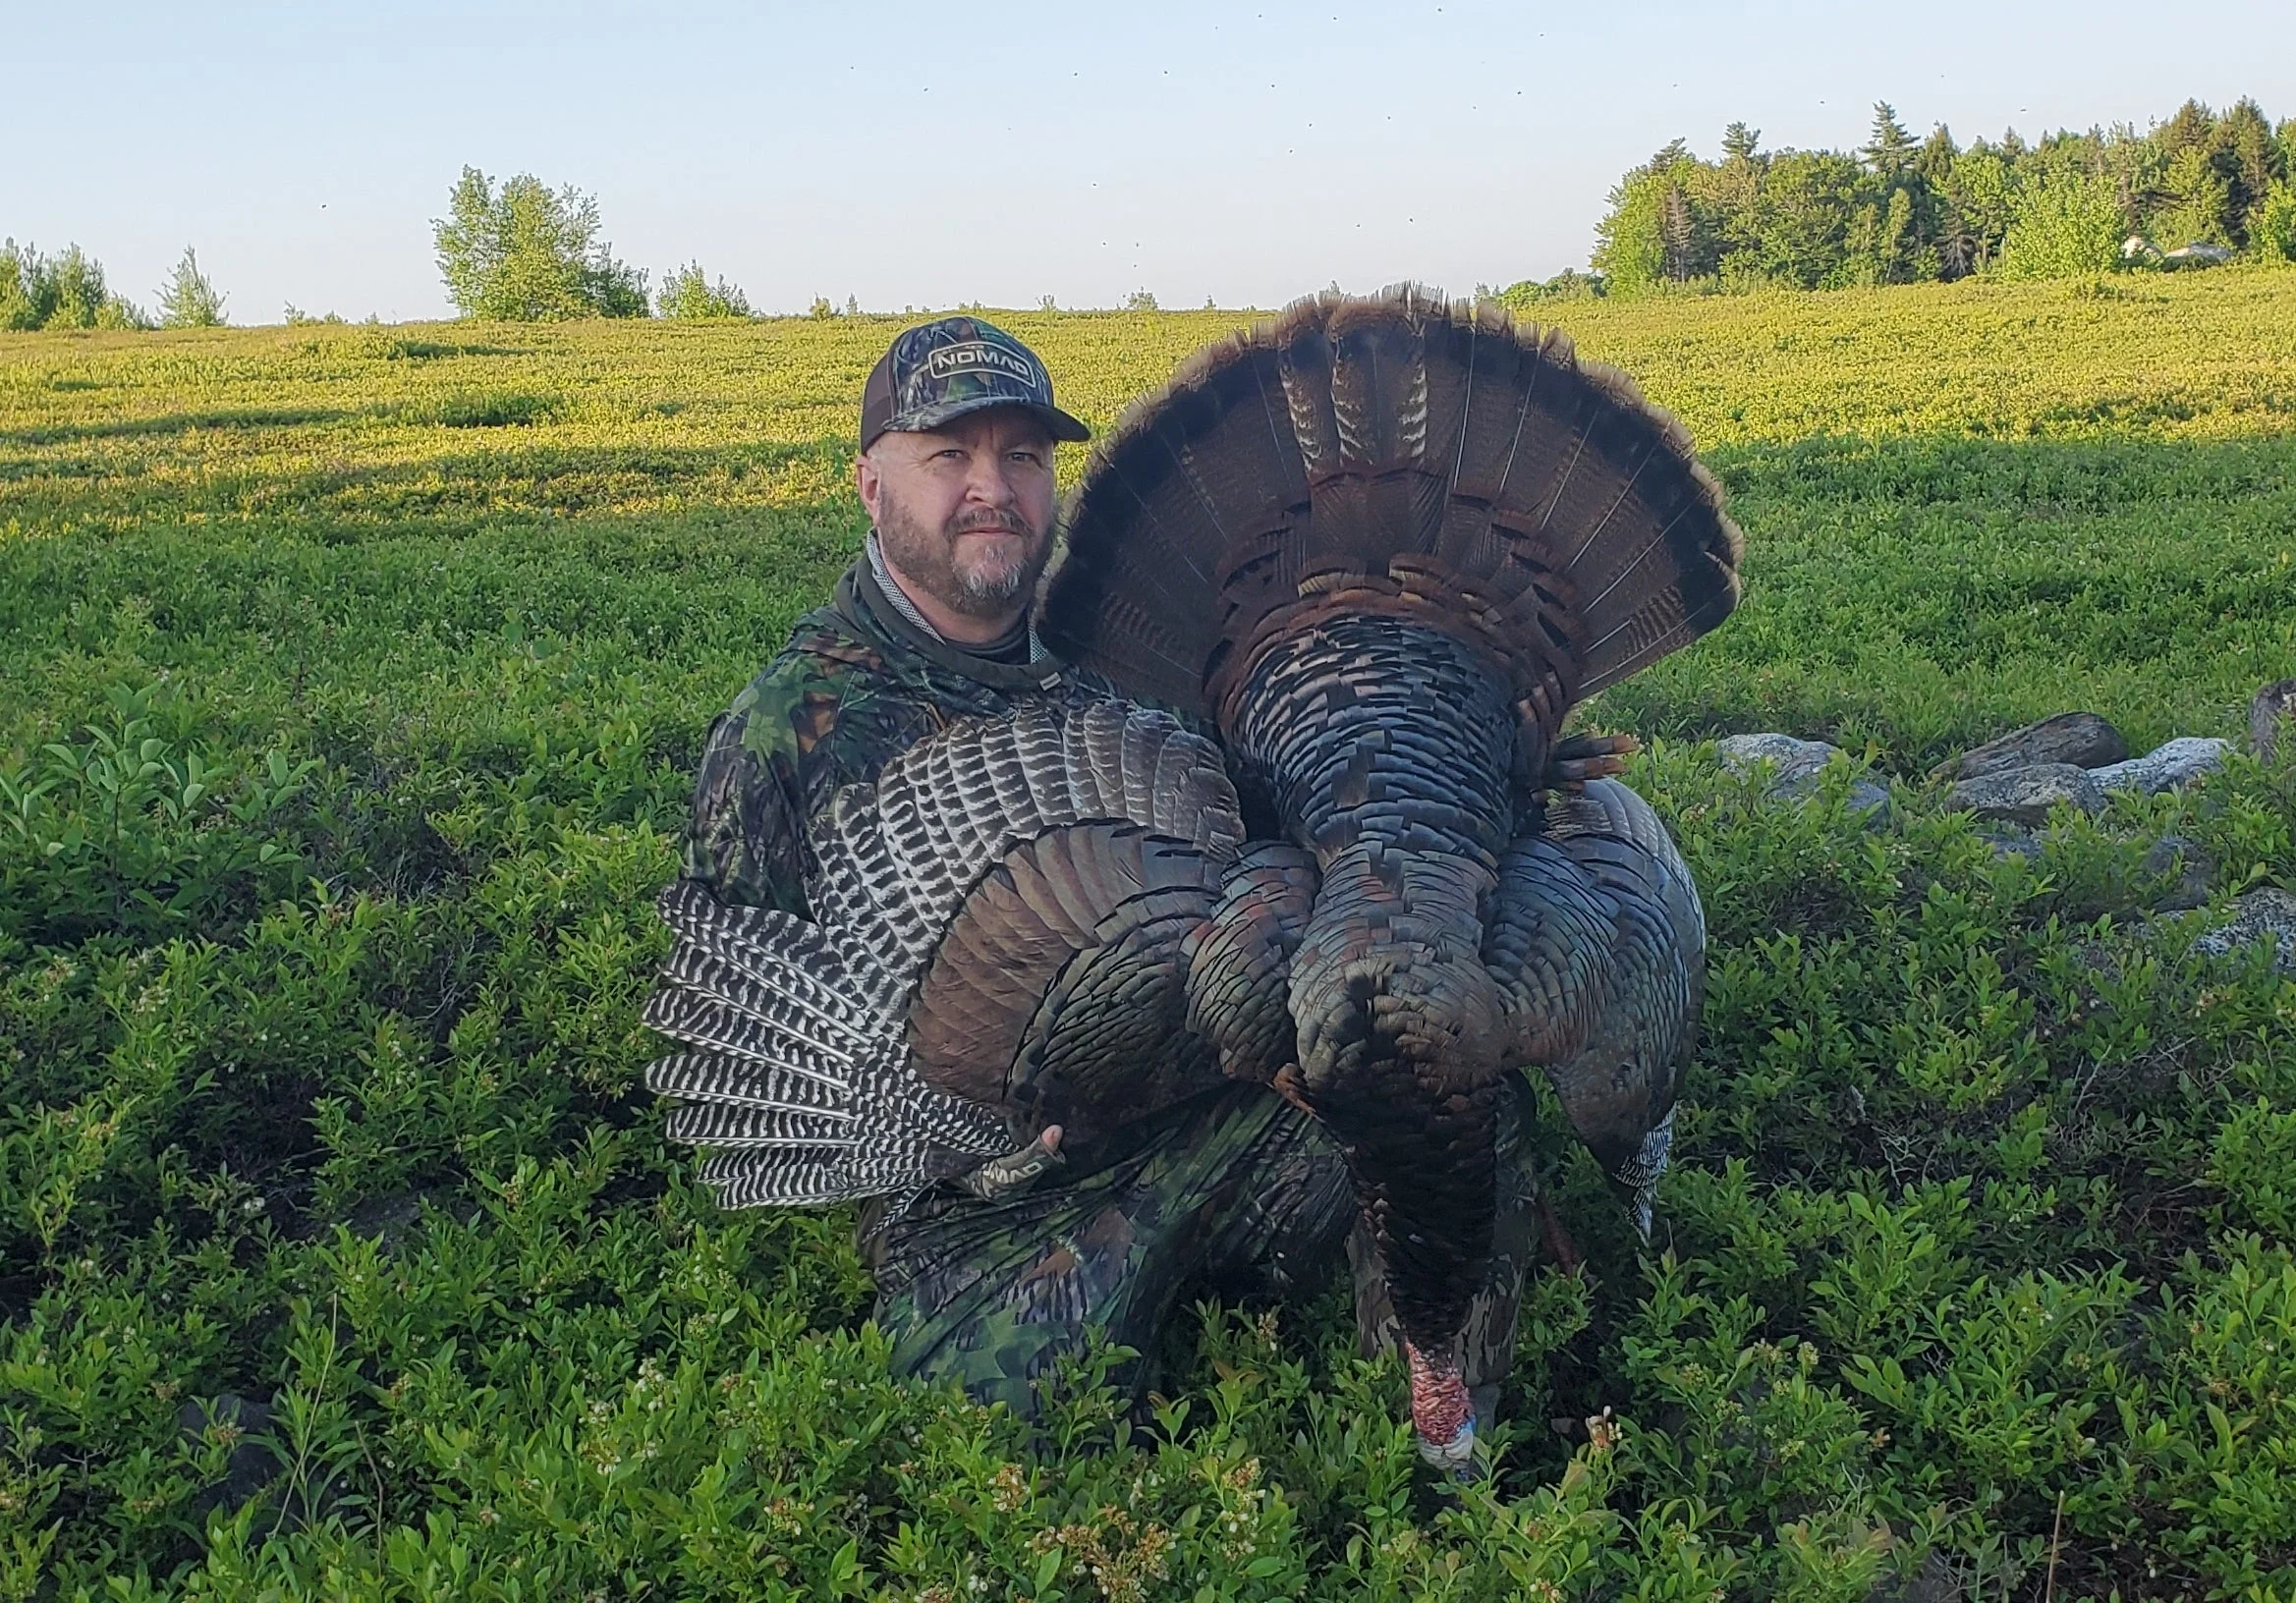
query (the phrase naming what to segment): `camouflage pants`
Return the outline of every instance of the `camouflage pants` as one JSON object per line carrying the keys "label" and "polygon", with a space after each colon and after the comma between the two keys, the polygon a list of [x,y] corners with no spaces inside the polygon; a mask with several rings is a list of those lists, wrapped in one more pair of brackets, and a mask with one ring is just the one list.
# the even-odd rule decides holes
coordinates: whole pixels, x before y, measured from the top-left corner
{"label": "camouflage pants", "polygon": [[[861,1220],[862,1247],[878,1279],[875,1320],[892,1341],[894,1373],[956,1381],[981,1403],[1002,1401],[1025,1418],[1036,1413],[1036,1381],[1065,1356],[1083,1354],[1093,1335],[1152,1355],[1183,1298],[1191,1294],[1289,1296],[1318,1288],[1358,1218],[1341,1154],[1315,1122],[1268,1091],[1238,1085],[1167,1110],[1119,1142],[1071,1153],[1069,1164],[1028,1192],[990,1202],[952,1192],[928,1194],[896,1221],[871,1211]],[[1470,1317],[1468,1383],[1493,1393],[1511,1354],[1514,1318],[1531,1234],[1529,1174],[1515,1157],[1511,1121],[1502,1149],[1502,1189],[1491,1284]],[[1349,1244],[1356,1262],[1359,1323],[1368,1353],[1393,1344],[1394,1330],[1375,1257],[1362,1242]],[[1140,1395],[1150,1383],[1145,1356],[1118,1377]]]}

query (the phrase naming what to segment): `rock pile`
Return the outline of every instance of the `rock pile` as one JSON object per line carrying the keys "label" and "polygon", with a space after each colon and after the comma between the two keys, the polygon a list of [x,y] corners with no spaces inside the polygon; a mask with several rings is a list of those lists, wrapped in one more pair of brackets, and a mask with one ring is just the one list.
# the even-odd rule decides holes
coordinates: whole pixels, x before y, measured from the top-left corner
{"label": "rock pile", "polygon": [[[1932,772],[1932,780],[1946,784],[1945,805],[1988,824],[1986,836],[1998,855],[2039,857],[2044,846],[2033,834],[2060,803],[2087,814],[2100,813],[2113,794],[2155,795],[2187,787],[2223,765],[2232,748],[2229,741],[2180,736],[2135,757],[2111,723],[2092,712],[2068,712],[2043,720],[1966,751]],[[1732,736],[1716,743],[1717,756],[1733,774],[1767,770],[1766,796],[1798,802],[1814,794],[1829,764],[1852,760],[1834,745],[1779,733]],[[2232,917],[2200,937],[2194,950],[2219,956],[2268,941],[2275,967],[2296,974],[2296,894],[2268,887],[2235,898]],[[2144,869],[2163,886],[2147,904],[2154,912],[2180,912],[2206,906],[2213,880],[2212,867],[2190,842],[2168,835],[2151,846]],[[2296,678],[2263,687],[2250,706],[2249,746],[2261,760],[2272,762],[2283,742],[2296,742]],[[1883,783],[1861,773],[1850,782],[1850,804],[1874,827],[1889,817],[1890,793]]]}
{"label": "rock pile", "polygon": [[2118,791],[2149,795],[2186,786],[2222,764],[2231,746],[2222,739],[2175,738],[2142,756],[2131,758],[2125,741],[2108,722],[2095,714],[2078,712],[2058,715],[1993,740],[1941,766],[1932,777],[1954,781],[1946,804],[1985,820],[2031,826],[2044,823],[2053,805],[2063,803],[2090,814],[2103,809],[2107,796]]}

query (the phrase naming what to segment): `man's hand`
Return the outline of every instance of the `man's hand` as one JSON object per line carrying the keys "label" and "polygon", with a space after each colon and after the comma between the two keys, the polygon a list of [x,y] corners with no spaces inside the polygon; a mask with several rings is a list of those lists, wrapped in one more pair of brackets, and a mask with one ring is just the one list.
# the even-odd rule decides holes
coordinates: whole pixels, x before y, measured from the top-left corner
{"label": "man's hand", "polygon": [[1582,793],[1589,779],[1615,777],[1624,772],[1624,758],[1640,750],[1639,742],[1630,735],[1596,736],[1579,734],[1560,742],[1548,756],[1546,768],[1537,788],[1540,792],[1559,790],[1573,795]]}
{"label": "man's hand", "polygon": [[998,1200],[1027,1188],[1046,1172],[1066,1162],[1058,1148],[1063,1133],[1060,1125],[1050,1125],[1031,1143],[1011,1153],[987,1161],[950,1183],[983,1200]]}

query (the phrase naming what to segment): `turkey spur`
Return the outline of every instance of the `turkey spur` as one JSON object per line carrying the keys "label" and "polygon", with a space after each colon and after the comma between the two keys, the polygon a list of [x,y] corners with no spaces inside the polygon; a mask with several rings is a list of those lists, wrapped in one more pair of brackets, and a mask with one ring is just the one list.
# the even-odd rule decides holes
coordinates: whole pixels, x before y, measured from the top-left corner
{"label": "turkey spur", "polygon": [[1646,1223],[1701,1002],[1705,929],[1693,881],[1648,804],[1605,777],[1550,792],[1551,779],[1603,769],[1559,740],[1572,705],[1711,629],[1735,606],[1740,539],[1682,430],[1614,372],[1578,362],[1561,335],[1406,290],[1367,300],[1327,295],[1200,354],[1098,447],[1068,510],[1066,542],[1036,618],[1045,644],[1117,689],[1216,730],[1219,746],[1138,705],[1040,706],[949,727],[815,820],[815,922],[669,898],[681,940],[648,1020],[690,1049],[655,1066],[653,1083],[683,1100],[672,1133],[717,1150],[704,1171],[730,1202],[819,1202],[949,1183],[975,1189],[1022,1182],[1052,1157],[1048,1129],[1107,1128],[1229,1080],[1262,1083],[1312,1114],[1339,1146],[1404,1344],[1421,1451],[1438,1465],[1463,1466],[1474,1446],[1460,1337],[1489,1272],[1506,1076],[1539,1065],[1583,1137]]}

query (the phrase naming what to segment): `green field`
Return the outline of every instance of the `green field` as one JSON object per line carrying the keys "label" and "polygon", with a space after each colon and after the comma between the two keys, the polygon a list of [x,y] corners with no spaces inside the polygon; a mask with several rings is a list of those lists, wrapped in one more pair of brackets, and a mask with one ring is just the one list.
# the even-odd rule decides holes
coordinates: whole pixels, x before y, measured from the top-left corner
{"label": "green field", "polygon": [[[1558,305],[1558,321],[1686,419],[1747,529],[1747,603],[1723,631],[1591,707],[1590,722],[1654,738],[1634,776],[1676,825],[1715,926],[1706,1032],[1655,1251],[1640,1257],[1592,1166],[1550,1142],[1562,1207],[1591,1267],[1535,1281],[1494,1483],[1449,1503],[1416,1483],[1399,1372],[1355,1358],[1341,1287],[1304,1309],[1206,1308],[1169,1345],[1155,1418],[1131,1422],[1079,1374],[1041,1437],[949,1396],[889,1383],[841,1217],[716,1215],[655,1133],[637,1015],[665,943],[652,918],[703,730],[857,547],[864,525],[846,486],[858,391],[895,320],[284,328],[0,338],[0,1597],[1865,1597],[1921,1575],[1924,1595],[2296,1598],[2296,986],[2251,963],[2183,955],[2202,914],[2146,922],[2148,844],[2173,830],[2217,863],[2218,895],[2296,880],[2296,767],[2237,762],[2199,791],[2062,824],[2038,861],[2000,860],[1922,777],[1942,755],[2024,721],[2081,706],[2111,717],[2139,750],[2173,734],[2235,735],[2258,683],[2296,674],[2296,271]],[[1240,313],[1000,316],[1044,355],[1067,405],[1097,425]],[[1810,807],[1779,807],[1717,768],[1702,737],[1764,728],[1835,740],[1898,784],[1889,822],[1867,829],[1838,780]],[[224,1393],[273,1406],[251,1446],[206,1407]],[[254,1500],[217,1499],[233,1455]]]}

